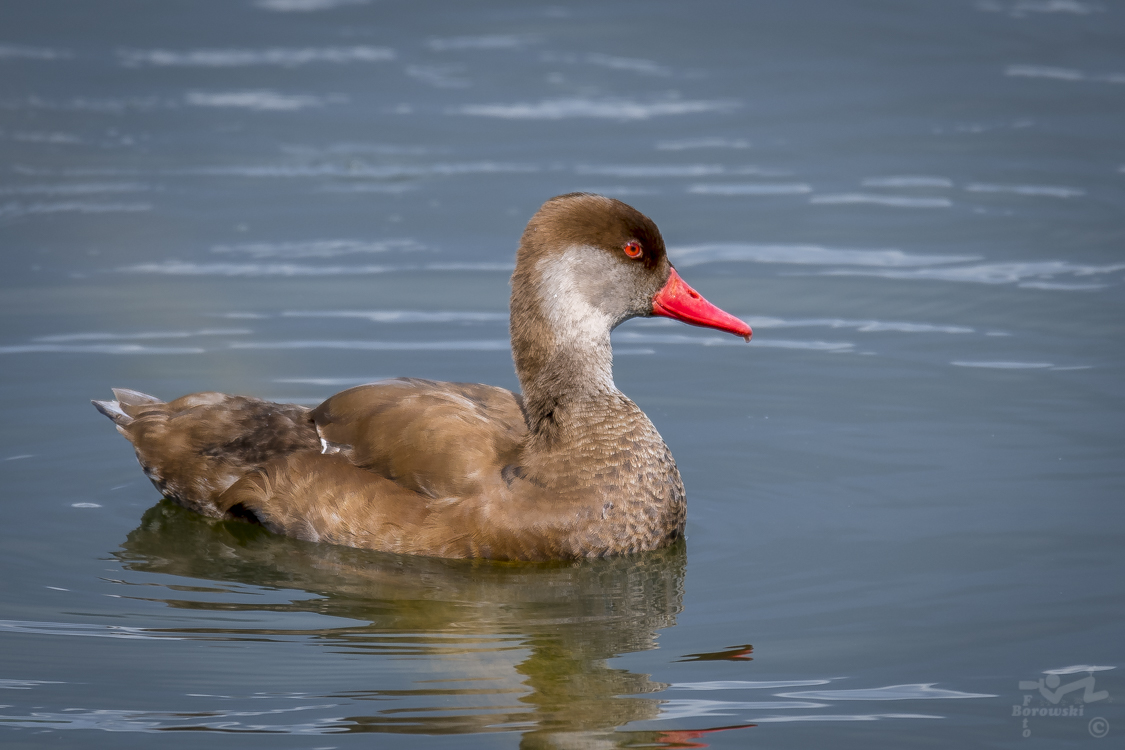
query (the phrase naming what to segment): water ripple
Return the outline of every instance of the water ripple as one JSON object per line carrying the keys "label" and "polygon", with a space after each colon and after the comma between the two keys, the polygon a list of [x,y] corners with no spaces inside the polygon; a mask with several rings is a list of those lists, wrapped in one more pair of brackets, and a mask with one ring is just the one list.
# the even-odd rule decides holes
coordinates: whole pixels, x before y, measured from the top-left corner
{"label": "water ripple", "polygon": [[282,165],[224,166],[189,168],[171,171],[172,174],[211,176],[230,176],[264,178],[296,178],[311,177],[380,179],[384,180],[444,176],[533,173],[541,170],[538,166],[531,164],[492,162],[439,163],[418,166],[400,165],[375,165],[352,161],[345,165],[327,163],[310,165],[294,164]]}
{"label": "water ripple", "polygon": [[152,339],[171,339],[204,336],[246,335],[254,333],[249,329],[204,329],[196,331],[147,331],[127,333],[93,332],[47,335],[34,338],[32,341],[46,343],[66,343],[80,341],[137,340]]}
{"label": "water ripple", "polygon": [[73,57],[73,53],[67,50],[11,44],[0,44],[0,60],[13,59],[44,60],[52,60],[69,59]]}
{"label": "water ripple", "polygon": [[229,348],[238,349],[332,349],[394,351],[508,351],[511,345],[507,339],[486,340],[434,341],[435,342],[359,340],[299,340],[264,342],[232,342]]}
{"label": "water ripple", "polygon": [[[704,336],[688,334],[652,334],[629,331],[622,331],[614,333],[614,340],[632,344],[687,344],[705,346],[742,346],[746,343],[734,336]],[[849,342],[799,341],[795,340],[765,339],[754,338],[750,343],[751,346],[767,348],[797,349],[834,352],[845,352],[853,350],[855,345]]]}
{"label": "water ripple", "polygon": [[674,151],[717,148],[722,149],[745,149],[750,147],[750,143],[742,139],[721,138],[715,137],[704,137],[665,141],[661,141],[656,144],[656,150]]}
{"label": "water ripple", "polygon": [[0,689],[5,689],[24,690],[31,689],[39,685],[50,684],[67,684],[59,681],[26,680],[4,679],[0,679]]}
{"label": "water ripple", "polygon": [[902,208],[947,208],[953,206],[952,201],[946,198],[926,197],[914,197],[891,195],[883,195],[860,193],[846,193],[844,194],[828,194],[816,195],[810,198],[810,203],[821,205],[869,204]]}
{"label": "water ripple", "polygon": [[11,137],[15,141],[27,143],[42,143],[55,145],[62,144],[80,144],[84,142],[80,137],[72,134],[61,132],[22,131],[13,133]]}
{"label": "water ripple", "polygon": [[140,183],[129,183],[117,182],[115,183],[80,183],[27,185],[15,187],[0,187],[0,195],[50,195],[54,196],[99,194],[104,193],[141,192],[152,190],[151,186]]}
{"label": "water ripple", "polygon": [[965,190],[970,192],[991,193],[1007,193],[1030,196],[1041,196],[1061,198],[1070,198],[1085,195],[1086,191],[1079,188],[1045,185],[1024,185],[1016,184],[1010,185],[974,183],[965,186]]}
{"label": "water ripple", "polygon": [[1045,369],[1053,367],[1053,363],[1045,362],[994,361],[952,361],[950,364],[961,367],[1014,370],[1035,369]]}
{"label": "water ripple", "polygon": [[1077,0],[1017,0],[1013,2],[1005,3],[998,0],[982,0],[976,4],[976,8],[981,11],[1006,13],[1017,18],[1023,17],[1028,13],[1066,13],[1078,15],[1087,15],[1091,13],[1105,10],[1102,7]]}
{"label": "water ripple", "polygon": [[588,64],[606,68],[656,76],[668,76],[672,73],[671,69],[650,60],[634,58],[617,57],[599,53],[589,53],[582,55],[551,53],[543,53],[539,58],[544,62],[570,64]]}
{"label": "water ripple", "polygon": [[731,715],[744,710],[777,710],[815,708],[826,708],[828,704],[815,702],[801,701],[757,701],[747,702],[733,701],[672,699],[667,701],[661,706],[659,720],[672,720]]}
{"label": "water ripple", "polygon": [[397,269],[393,266],[377,265],[355,266],[319,266],[279,263],[201,263],[174,261],[140,264],[118,268],[120,272],[130,273],[161,274],[179,276],[263,276],[329,276],[384,273]]}
{"label": "water ripple", "polygon": [[801,183],[746,183],[742,184],[698,184],[690,186],[687,192],[695,194],[734,196],[767,195],[785,195],[806,194],[812,191],[811,186]]}
{"label": "water ripple", "polygon": [[437,271],[512,272],[513,263],[432,263],[408,265],[309,265],[290,263],[198,263],[172,260],[161,262],[119,267],[116,271],[124,273],[159,274],[178,276],[208,276],[253,277],[288,276],[292,277],[311,276],[363,275],[415,271]]}
{"label": "water ripple", "polygon": [[786,680],[764,681],[745,681],[737,680],[679,683],[673,683],[669,688],[674,689],[703,691],[737,689],[773,689],[830,684],[831,680],[823,679],[815,679],[813,680]]}
{"label": "water ripple", "polygon": [[520,120],[554,120],[574,118],[588,118],[622,120],[646,120],[654,117],[663,116],[728,111],[738,107],[737,103],[729,100],[675,100],[647,102],[624,99],[565,98],[545,100],[535,103],[489,104],[466,105],[450,108],[447,112],[452,114]]}
{"label": "water ripple", "polygon": [[893,268],[937,265],[979,260],[979,256],[952,255],[930,255],[910,254],[896,249],[842,249],[813,245],[780,244],[720,243],[670,248],[669,254],[678,266],[688,267],[712,262],[731,261],[809,265],[829,265],[862,266]]}
{"label": "water ripple", "polygon": [[396,56],[394,50],[381,47],[355,46],[350,47],[302,48],[274,48],[262,50],[236,49],[203,49],[180,52],[159,49],[151,50],[119,50],[117,54],[122,65],[128,67],[138,67],[146,65],[164,67],[231,67],[272,65],[286,67],[294,67],[311,63],[331,63],[378,62],[394,60]]}
{"label": "water ripple", "polygon": [[864,179],[861,183],[863,187],[896,188],[950,188],[954,185],[953,181],[945,177],[927,176],[889,176],[887,177],[876,177]]}
{"label": "water ripple", "polygon": [[632,178],[695,177],[724,174],[726,170],[723,165],[705,165],[701,164],[681,165],[590,165],[580,164],[575,167],[575,173],[585,175],[596,175]]}
{"label": "water ripple", "polygon": [[374,310],[365,311],[359,310],[326,310],[324,311],[284,311],[280,314],[285,317],[324,318],[357,318],[379,323],[453,323],[476,322],[507,322],[510,316],[506,313],[492,312],[443,311]]}
{"label": "water ripple", "polygon": [[830,714],[794,716],[755,717],[754,722],[759,723],[783,723],[796,722],[875,721],[889,719],[941,719],[946,718],[940,715],[924,714],[889,713],[885,714]]}
{"label": "water ripple", "polygon": [[1103,284],[1077,283],[1049,283],[1051,279],[1061,275],[1079,277],[1103,276],[1125,270],[1125,264],[1097,265],[1082,265],[1061,261],[1040,261],[1036,262],[1013,262],[937,268],[863,270],[841,269],[821,272],[827,275],[849,275],[872,276],[894,279],[932,280],[990,284],[1018,284],[1023,287],[1068,290],[1085,290],[1101,288]]}
{"label": "water ripple", "polygon": [[97,203],[81,201],[71,201],[67,202],[39,203],[22,203],[16,202],[0,205],[0,220],[16,218],[25,216],[58,213],[76,213],[95,214],[125,212],[142,212],[151,210],[151,204],[145,203]]}
{"label": "water ripple", "polygon": [[862,332],[942,333],[957,334],[973,333],[974,329],[969,327],[872,320],[822,319],[785,319],[769,317],[751,317],[743,318],[753,329],[811,327],[850,328]]}
{"label": "water ripple", "polygon": [[304,735],[315,735],[339,732],[349,723],[345,719],[329,718],[306,723],[282,724],[248,723],[237,719],[285,714],[302,711],[336,708],[336,704],[325,704],[259,711],[213,711],[185,713],[181,711],[155,712],[151,711],[66,709],[61,712],[34,711],[24,716],[0,716],[0,726],[18,727],[43,730],[58,729],[98,730],[116,732],[153,732],[167,730],[206,730],[226,732],[277,733]]}
{"label": "water ripple", "polygon": [[190,92],[184,96],[184,102],[190,106],[240,108],[261,111],[294,111],[312,107],[320,107],[332,103],[340,103],[346,101],[346,97],[339,95],[320,96],[296,94],[283,94],[269,90],[250,90],[246,91],[214,92]]}
{"label": "water ripple", "polygon": [[970,693],[933,687],[935,683],[918,683],[887,686],[875,688],[801,691],[776,694],[780,697],[833,701],[855,701],[859,700],[870,701],[993,698],[998,696],[991,694]]}
{"label": "water ripple", "polygon": [[343,7],[369,4],[372,0],[255,0],[254,6],[263,10],[278,12],[311,12],[336,9]]}
{"label": "water ripple", "polygon": [[56,344],[30,344],[26,345],[0,346],[0,354],[43,353],[84,353],[107,354],[198,354],[206,352],[203,348],[189,347],[155,347],[132,344],[80,345]]}
{"label": "water ripple", "polygon": [[0,633],[14,633],[92,637],[138,640],[182,640],[180,636],[171,635],[136,627],[79,623],[67,623],[9,620],[0,620]]}
{"label": "water ripple", "polygon": [[212,253],[229,254],[244,254],[254,258],[328,258],[361,253],[381,253],[391,251],[415,251],[425,249],[422,244],[408,238],[378,241],[346,240],[318,240],[299,242],[257,243],[247,243],[232,245],[219,245],[212,248]]}
{"label": "water ripple", "polygon": [[465,36],[442,38],[433,38],[427,41],[427,46],[434,51],[469,50],[485,50],[518,49],[534,43],[540,39],[537,35],[499,35]]}
{"label": "water ripple", "polygon": [[1033,65],[1009,65],[1005,71],[1005,76],[1019,77],[1043,78],[1062,81],[1085,81],[1118,84],[1125,84],[1125,73],[1097,74],[1091,74],[1075,69]]}

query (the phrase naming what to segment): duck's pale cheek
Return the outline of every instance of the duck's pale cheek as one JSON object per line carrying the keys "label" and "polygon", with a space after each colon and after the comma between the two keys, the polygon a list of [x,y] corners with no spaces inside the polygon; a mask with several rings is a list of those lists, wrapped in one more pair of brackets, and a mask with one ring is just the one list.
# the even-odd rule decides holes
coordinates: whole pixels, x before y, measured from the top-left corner
{"label": "duck's pale cheek", "polygon": [[608,342],[608,334],[615,322],[608,313],[591,304],[583,292],[582,280],[601,259],[602,252],[594,248],[574,247],[559,255],[541,260],[538,265],[541,281],[539,285],[541,308],[552,327],[552,331],[559,340],[585,345],[600,345]]}

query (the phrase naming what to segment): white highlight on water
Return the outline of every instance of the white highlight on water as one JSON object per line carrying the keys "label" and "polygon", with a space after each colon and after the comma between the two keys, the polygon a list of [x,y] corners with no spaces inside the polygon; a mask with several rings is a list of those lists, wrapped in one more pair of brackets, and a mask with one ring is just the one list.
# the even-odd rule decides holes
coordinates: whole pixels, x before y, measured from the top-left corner
{"label": "white highlight on water", "polygon": [[1010,185],[978,183],[972,183],[964,187],[965,191],[984,193],[1009,193],[1028,196],[1040,196],[1060,198],[1070,198],[1085,195],[1086,191],[1079,188],[1061,186],[1041,185],[1028,185],[1014,184]]}
{"label": "white highlight on water", "polygon": [[292,242],[262,242],[215,246],[210,250],[214,253],[246,255],[256,259],[330,258],[354,254],[381,253],[393,251],[413,252],[425,249],[421,243],[410,239],[396,239],[376,241],[345,239],[335,240],[316,240]]}
{"label": "white highlight on water", "polygon": [[1009,65],[1005,71],[1005,76],[1040,78],[1074,82],[1083,81],[1119,84],[1125,84],[1125,73],[1091,74],[1075,69],[1035,65]]}
{"label": "white highlight on water", "polygon": [[770,689],[822,685],[829,684],[832,680],[824,679],[815,679],[811,680],[788,680],[756,681],[734,680],[678,683],[670,684],[670,689],[702,691],[746,689]]}
{"label": "white highlight on water", "polygon": [[255,0],[254,6],[263,10],[278,12],[310,12],[330,10],[344,7],[370,4],[371,0]]}
{"label": "white highlight on water", "polygon": [[1054,364],[1047,362],[1027,362],[1005,361],[951,361],[951,365],[962,367],[993,369],[1017,370],[1032,369],[1043,369],[1052,368]]}
{"label": "white highlight on water", "polygon": [[980,256],[958,255],[931,255],[911,254],[895,249],[851,249],[833,248],[816,245],[733,243],[710,243],[706,244],[671,248],[668,252],[670,257],[677,266],[689,267],[706,263],[739,261],[746,262],[812,265],[867,266],[873,267],[898,268],[957,263],[978,260]]}
{"label": "white highlight on water", "polygon": [[11,187],[0,187],[0,195],[46,195],[57,196],[86,195],[108,193],[139,192],[149,191],[153,187],[140,183],[119,183],[72,183],[27,185]]}
{"label": "white highlight on water", "polygon": [[320,107],[332,103],[340,103],[346,101],[346,97],[339,95],[321,96],[290,94],[283,94],[268,90],[250,90],[212,93],[196,91],[190,92],[184,96],[185,103],[192,106],[240,108],[263,111],[293,111],[313,107]]}
{"label": "white highlight on water", "polygon": [[1103,7],[1075,0],[1017,0],[1013,2],[1006,3],[995,0],[980,0],[975,7],[982,11],[1006,13],[1014,17],[1023,17],[1028,13],[1066,13],[1078,15],[1086,15],[1094,12],[1103,11]]}
{"label": "white highlight on water", "polygon": [[811,186],[801,183],[744,183],[742,184],[696,184],[689,187],[687,192],[695,194],[730,196],[757,196],[806,194],[812,192]]}
{"label": "white highlight on water", "polygon": [[67,50],[11,44],[0,44],[0,59],[52,60],[69,59],[73,57],[73,53]]}
{"label": "white highlight on water", "polygon": [[780,697],[835,701],[880,701],[993,698],[998,696],[991,694],[972,693],[933,687],[935,683],[920,683],[918,684],[906,684],[872,688],[850,689],[832,689],[790,692],[776,694]]}
{"label": "white highlight on water", "polygon": [[779,318],[750,316],[743,319],[754,329],[790,328],[811,327],[845,328],[867,333],[876,332],[925,333],[969,334],[975,331],[970,327],[904,322],[893,322],[873,320],[855,320],[827,318],[823,319],[796,319],[788,320]]}
{"label": "white highlight on water", "polygon": [[43,143],[55,145],[62,144],[79,144],[83,142],[80,137],[72,134],[57,132],[24,131],[12,133],[12,139],[20,142],[35,143]]}
{"label": "white highlight on water", "polygon": [[809,202],[813,204],[826,205],[869,204],[900,208],[947,208],[953,206],[952,201],[946,198],[934,197],[915,197],[892,195],[882,195],[862,193],[845,193],[843,194],[825,194],[812,196]]}
{"label": "white highlight on water", "polygon": [[563,98],[544,100],[536,103],[488,104],[464,105],[447,109],[449,114],[521,120],[553,120],[573,118],[588,118],[622,120],[645,120],[655,117],[699,113],[728,111],[737,107],[738,103],[727,100],[673,100],[646,102],[624,99]]}
{"label": "white highlight on water", "polygon": [[284,317],[320,318],[356,318],[378,323],[453,323],[508,322],[509,313],[493,312],[443,311],[374,310],[323,310],[321,311],[284,311],[280,314]]}
{"label": "white highlight on water", "polygon": [[885,177],[874,177],[864,179],[861,184],[864,187],[893,188],[932,188],[936,189],[953,187],[954,182],[948,178],[935,176],[889,176]]}
{"label": "white highlight on water", "polygon": [[630,178],[696,177],[725,174],[726,168],[720,165],[691,164],[687,165],[625,165],[603,164],[579,164],[574,167],[575,173],[585,175],[597,175]]}
{"label": "white highlight on water", "polygon": [[1125,271],[1125,263],[1099,266],[1074,264],[1063,261],[1039,261],[1035,262],[1012,262],[936,268],[863,270],[841,269],[821,272],[827,275],[860,275],[896,279],[935,280],[991,284],[1003,284],[1016,283],[1023,287],[1072,290],[1096,288],[1101,285],[1075,284],[1053,284],[1047,281],[1061,275],[1087,277]]}
{"label": "white highlight on water", "polygon": [[13,202],[0,205],[0,220],[42,214],[65,213],[70,212],[92,214],[124,212],[142,212],[151,210],[151,204],[145,203],[97,203],[81,201],[71,201],[69,202],[41,203],[25,203]]}
{"label": "white highlight on water", "polygon": [[394,60],[396,56],[394,49],[382,47],[354,46],[349,47],[295,48],[273,48],[261,50],[243,49],[201,49],[178,52],[164,49],[146,50],[119,50],[117,54],[122,65],[129,67],[151,66],[166,67],[223,67],[268,66],[295,67],[312,63],[327,63],[380,62]]}
{"label": "white highlight on water", "polygon": [[751,147],[748,140],[714,137],[706,137],[675,140],[661,141],[656,144],[656,150],[677,151],[693,149],[746,149]]}
{"label": "white highlight on water", "polygon": [[426,84],[439,88],[466,88],[472,85],[469,80],[457,76],[465,71],[465,66],[457,64],[449,64],[447,65],[409,65],[404,69],[407,75]]}
{"label": "white highlight on water", "polygon": [[[631,344],[661,344],[711,346],[746,346],[745,342],[740,338],[732,336],[713,336],[693,334],[658,334],[633,331],[624,331],[618,328],[613,335],[613,341]],[[753,338],[749,345],[757,347],[834,352],[849,352],[855,349],[855,344],[848,342],[807,341]]]}
{"label": "white highlight on water", "polygon": [[197,354],[204,353],[205,349],[194,347],[155,347],[133,344],[78,345],[74,344],[28,344],[26,345],[0,346],[0,354],[51,353],[109,354],[118,355],[159,354]]}
{"label": "white highlight on water", "polygon": [[174,339],[203,336],[249,335],[254,332],[249,329],[204,329],[196,331],[148,331],[125,333],[101,332],[93,332],[49,335],[37,337],[31,340],[36,342],[47,343],[64,343],[84,341],[105,341],[159,339]]}
{"label": "white highlight on water", "polygon": [[540,37],[536,35],[526,34],[527,35],[497,34],[496,35],[464,36],[445,38],[432,38],[427,41],[427,46],[434,51],[472,50],[499,50],[516,49],[524,47],[539,41]]}
{"label": "white highlight on water", "polygon": [[234,342],[229,345],[232,349],[288,350],[293,349],[330,349],[376,351],[509,351],[510,345],[507,339],[471,340],[426,342],[408,341],[344,340],[300,340],[265,342]]}
{"label": "white highlight on water", "polygon": [[295,384],[303,384],[330,387],[347,387],[367,384],[377,382],[386,378],[380,377],[342,378],[337,377],[335,378],[277,378],[272,381],[276,383]]}
{"label": "white highlight on water", "polygon": [[589,53],[582,55],[551,53],[541,54],[540,59],[544,62],[570,64],[587,64],[596,66],[654,76],[671,76],[672,70],[652,60],[614,56],[598,53]]}

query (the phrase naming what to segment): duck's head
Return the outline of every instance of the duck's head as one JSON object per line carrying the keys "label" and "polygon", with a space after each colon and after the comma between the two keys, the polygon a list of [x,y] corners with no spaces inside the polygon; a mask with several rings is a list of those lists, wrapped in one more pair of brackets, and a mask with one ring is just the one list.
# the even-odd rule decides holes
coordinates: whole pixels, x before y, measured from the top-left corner
{"label": "duck's head", "polygon": [[752,332],[747,324],[712,304],[685,283],[669,262],[661,234],[653,221],[627,204],[600,195],[573,193],[549,199],[531,219],[522,238],[513,277],[512,313],[513,335],[522,320],[542,317],[556,340],[587,344],[605,337],[616,326],[632,317],[665,316],[693,325],[713,328],[750,339]]}

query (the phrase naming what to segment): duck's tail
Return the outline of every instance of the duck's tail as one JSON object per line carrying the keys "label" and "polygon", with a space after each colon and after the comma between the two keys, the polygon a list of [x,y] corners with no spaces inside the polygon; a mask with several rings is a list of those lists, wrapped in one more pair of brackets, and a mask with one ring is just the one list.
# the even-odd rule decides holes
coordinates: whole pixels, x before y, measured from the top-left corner
{"label": "duck's tail", "polygon": [[121,432],[129,436],[122,428],[128,427],[134,421],[134,417],[125,408],[166,403],[154,396],[130,389],[123,389],[113,388],[112,391],[117,400],[111,401],[92,400],[92,403],[98,411],[115,422]]}
{"label": "duck's tail", "polygon": [[145,474],[165,496],[190,509],[208,516],[224,516],[215,501],[219,495],[241,477],[278,457],[300,450],[320,449],[319,439],[305,407],[219,393],[198,393],[185,396],[168,403],[148,394],[128,389],[112,389],[116,400],[91,402],[99,411],[114,422],[118,430],[132,443]]}

